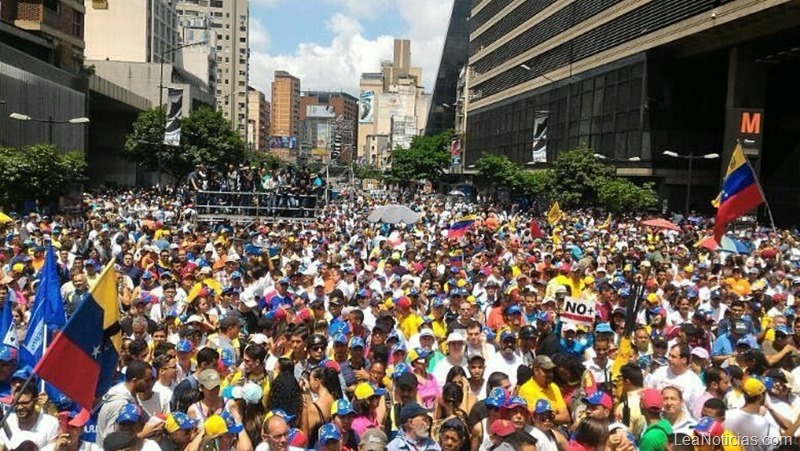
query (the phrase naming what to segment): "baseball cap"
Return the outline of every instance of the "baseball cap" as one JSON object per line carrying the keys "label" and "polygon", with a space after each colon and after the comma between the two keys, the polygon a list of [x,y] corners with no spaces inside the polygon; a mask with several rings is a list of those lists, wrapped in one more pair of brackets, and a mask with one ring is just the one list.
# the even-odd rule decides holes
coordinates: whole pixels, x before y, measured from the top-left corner
{"label": "baseball cap", "polygon": [[8,362],[17,361],[18,359],[18,350],[12,346],[4,345],[0,345],[0,361]]}
{"label": "baseball cap", "polygon": [[751,396],[757,396],[763,394],[766,390],[766,386],[762,381],[757,378],[753,377],[747,377],[743,382],[742,386],[742,390],[746,395]]}
{"label": "baseball cap", "polygon": [[781,333],[787,336],[792,334],[791,330],[786,326],[784,325],[780,325],[775,328],[775,334]]}
{"label": "baseball cap", "polygon": [[595,333],[612,333],[613,329],[611,328],[610,324],[606,323],[599,323],[595,328]]}
{"label": "baseball cap", "polygon": [[346,345],[348,341],[346,336],[345,335],[341,333],[336,333],[338,334],[333,335],[332,340],[334,344],[342,344]]}
{"label": "baseball cap", "polygon": [[555,368],[555,365],[549,356],[541,355],[535,358],[533,364],[533,368],[541,368],[547,370]]}
{"label": "baseball cap", "polygon": [[260,403],[263,395],[263,390],[261,386],[253,382],[249,382],[242,386],[241,393],[241,399],[244,399],[246,403],[252,405],[256,405]]}
{"label": "baseball cap", "polygon": [[704,417],[700,419],[695,427],[694,432],[695,435],[706,436],[718,437],[722,435],[724,431],[724,425],[718,421],[711,417]]}
{"label": "baseball cap", "polygon": [[449,334],[446,341],[447,343],[456,342],[464,342],[466,341],[465,337],[459,332],[455,331]]}
{"label": "baseball cap", "polygon": [[408,358],[407,356],[409,362],[413,362],[419,359],[426,359],[433,351],[425,349],[419,347],[413,349],[408,352]]}
{"label": "baseball cap", "polygon": [[691,350],[691,355],[699,358],[705,360],[709,360],[710,356],[709,352],[704,348],[700,347],[696,347]]}
{"label": "baseball cap", "polygon": [[523,398],[519,396],[515,396],[510,398],[507,402],[505,407],[508,409],[513,409],[519,407],[523,407],[528,410],[528,405],[527,401]]}
{"label": "baseball cap", "polygon": [[270,418],[273,416],[278,416],[284,419],[286,422],[291,424],[295,420],[296,416],[295,415],[291,415],[286,412],[282,409],[273,409],[265,415],[265,420]]}
{"label": "baseball cap", "polygon": [[538,399],[534,407],[534,413],[539,414],[550,412],[554,412],[551,403],[546,399]]}
{"label": "baseball cap", "polygon": [[237,434],[243,430],[245,427],[241,424],[236,424],[235,420],[231,414],[227,411],[223,411],[220,415],[225,421],[227,429],[227,432],[233,434]]}
{"label": "baseball cap", "polygon": [[435,334],[433,333],[432,329],[428,328],[425,328],[419,331],[419,338],[427,337],[431,337],[435,338]]}
{"label": "baseball cap", "polygon": [[132,403],[128,403],[122,407],[118,414],[116,419],[116,423],[134,423],[138,422],[142,419],[142,415],[141,408],[136,404]]}
{"label": "baseball cap", "polygon": [[203,428],[205,432],[205,436],[209,438],[215,438],[223,435],[229,432],[228,429],[227,423],[223,417],[219,415],[212,415],[205,419],[203,424]]}
{"label": "baseball cap", "polygon": [[360,442],[360,449],[363,451],[385,451],[388,440],[386,434],[378,428],[369,428],[361,435]]}
{"label": "baseball cap", "polygon": [[541,311],[543,312],[539,312],[536,316],[536,320],[538,321],[548,323],[546,322],[551,322],[554,320],[553,316],[550,312],[546,311]]}
{"label": "baseball cap", "polygon": [[516,334],[511,330],[505,329],[500,335],[500,341],[502,342],[507,340],[508,339],[516,340]]}
{"label": "baseball cap", "polygon": [[326,423],[321,426],[319,430],[318,437],[319,435],[318,443],[322,445],[326,444],[333,441],[341,441],[342,439],[341,434],[336,426],[332,423]]}
{"label": "baseball cap", "polygon": [[409,420],[416,417],[424,415],[428,415],[428,411],[426,409],[415,402],[411,402],[406,404],[401,408],[399,418],[401,425],[406,423]]}
{"label": "baseball cap", "polygon": [[334,402],[331,407],[331,416],[336,415],[344,415],[352,413],[356,413],[350,401],[346,399],[339,399]]}
{"label": "baseball cap", "polygon": [[212,369],[204,369],[198,376],[198,380],[201,386],[208,390],[214,389],[215,387],[219,387],[220,383],[220,378],[219,374],[216,370]]}
{"label": "baseball cap", "polygon": [[505,310],[504,314],[507,315],[518,314],[522,314],[522,312],[519,306],[517,305],[512,305],[508,307]]}
{"label": "baseball cap", "polygon": [[370,384],[366,382],[362,382],[357,385],[354,391],[355,398],[358,400],[364,400],[376,395],[376,391]]}
{"label": "baseball cap", "polygon": [[511,421],[503,419],[497,419],[491,423],[489,430],[490,434],[495,435],[502,437],[505,437],[515,432],[514,424]]}
{"label": "baseball cap", "polygon": [[610,396],[606,393],[602,391],[596,391],[590,395],[583,398],[582,401],[587,404],[597,406],[602,406],[608,409],[612,409],[612,400]]}
{"label": "baseball cap", "polygon": [[651,412],[660,412],[663,408],[663,399],[661,394],[658,390],[654,389],[645,389],[640,392],[641,406],[644,410],[647,410]]}
{"label": "baseball cap", "polygon": [[568,332],[570,331],[577,332],[578,329],[576,323],[567,322],[563,324],[562,328],[562,332]]}
{"label": "baseball cap", "polygon": [[190,430],[198,424],[198,420],[194,419],[190,419],[185,413],[181,412],[173,412],[167,416],[165,423],[165,430],[170,433],[180,430]]}
{"label": "baseball cap", "polygon": [[490,407],[502,408],[506,405],[507,397],[506,392],[500,387],[496,387],[491,390],[485,401],[485,404]]}
{"label": "baseball cap", "polygon": [[350,341],[349,348],[351,349],[356,348],[358,347],[365,348],[365,344],[364,340],[360,337],[352,337]]}

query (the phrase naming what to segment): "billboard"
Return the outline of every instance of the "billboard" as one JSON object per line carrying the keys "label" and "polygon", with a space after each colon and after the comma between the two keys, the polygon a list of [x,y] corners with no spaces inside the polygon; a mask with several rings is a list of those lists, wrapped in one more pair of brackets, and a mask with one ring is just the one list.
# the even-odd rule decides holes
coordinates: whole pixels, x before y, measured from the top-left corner
{"label": "billboard", "polygon": [[166,107],[166,121],[164,138],[163,143],[170,146],[179,146],[181,137],[181,124],[183,104],[183,90],[179,89],[169,88],[168,93],[168,103]]}
{"label": "billboard", "polygon": [[334,106],[330,105],[306,105],[306,118],[335,118]]}
{"label": "billboard", "polygon": [[365,91],[360,93],[359,108],[359,123],[374,123],[375,95],[374,91]]}
{"label": "billboard", "polygon": [[318,123],[316,127],[315,140],[313,147],[323,149],[329,149],[330,135],[330,127],[328,123]]}
{"label": "billboard", "polygon": [[271,136],[269,139],[269,147],[273,149],[297,149],[297,138],[294,136]]}
{"label": "billboard", "polygon": [[532,147],[532,158],[531,162],[538,163],[547,163],[547,132],[549,115],[544,114],[542,115],[537,115],[534,121],[534,125]]}

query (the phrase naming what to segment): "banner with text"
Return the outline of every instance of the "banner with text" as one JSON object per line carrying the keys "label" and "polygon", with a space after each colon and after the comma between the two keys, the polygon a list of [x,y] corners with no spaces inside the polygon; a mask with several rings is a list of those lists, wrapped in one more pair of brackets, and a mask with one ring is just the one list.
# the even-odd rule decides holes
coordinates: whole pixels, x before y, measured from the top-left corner
{"label": "banner with text", "polygon": [[561,313],[561,318],[563,321],[573,323],[579,325],[586,325],[590,326],[594,323],[595,317],[595,301],[592,299],[579,299],[570,297],[566,297],[563,309]]}

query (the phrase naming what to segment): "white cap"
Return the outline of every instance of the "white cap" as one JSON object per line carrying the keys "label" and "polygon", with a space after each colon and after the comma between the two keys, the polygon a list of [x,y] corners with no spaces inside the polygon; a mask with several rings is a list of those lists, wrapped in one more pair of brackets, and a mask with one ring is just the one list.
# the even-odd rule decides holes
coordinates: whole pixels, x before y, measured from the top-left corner
{"label": "white cap", "polygon": [[268,341],[268,337],[266,335],[259,333],[255,333],[257,334],[252,334],[249,339],[250,343],[262,345],[266,345]]}
{"label": "white cap", "polygon": [[435,338],[435,336],[433,332],[430,328],[425,328],[419,331],[419,338],[426,337],[431,337]]}
{"label": "white cap", "polygon": [[569,322],[565,322],[562,328],[563,333],[564,332],[569,331],[573,331],[577,332],[577,325],[573,323]]}
{"label": "white cap", "polygon": [[195,314],[191,315],[190,315],[184,323],[187,324],[196,322],[197,323],[202,323],[202,319],[199,315]]}
{"label": "white cap", "polygon": [[455,331],[449,334],[447,338],[447,343],[456,342],[465,342],[466,338],[460,333],[461,332]]}
{"label": "white cap", "polygon": [[242,303],[249,308],[255,308],[257,304],[254,293],[249,290],[246,290],[241,293],[239,298]]}
{"label": "white cap", "polygon": [[211,274],[212,272],[212,268],[208,266],[205,266],[200,269],[200,274]]}

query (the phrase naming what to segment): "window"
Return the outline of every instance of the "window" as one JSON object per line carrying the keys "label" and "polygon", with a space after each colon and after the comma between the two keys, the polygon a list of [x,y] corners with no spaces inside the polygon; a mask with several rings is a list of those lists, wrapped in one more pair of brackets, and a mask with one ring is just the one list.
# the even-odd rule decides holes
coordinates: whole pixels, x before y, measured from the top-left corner
{"label": "window", "polygon": [[210,4],[212,8],[222,8],[223,6],[223,1],[221,0],[211,0],[211,2]]}
{"label": "window", "polygon": [[84,16],[81,12],[77,10],[73,10],[72,25],[72,35],[80,38],[83,38],[83,26]]}
{"label": "window", "polygon": [[60,0],[44,0],[43,4],[45,9],[46,9],[57,14],[60,12]]}

